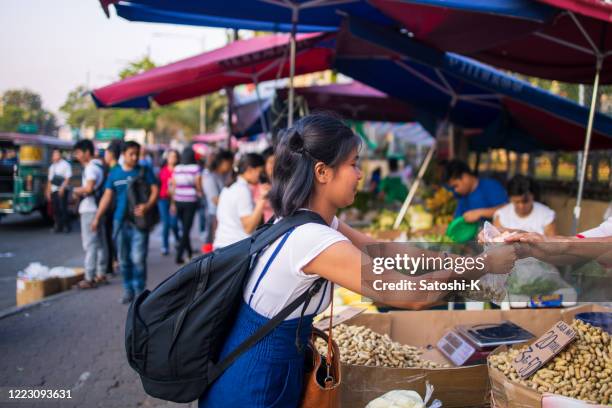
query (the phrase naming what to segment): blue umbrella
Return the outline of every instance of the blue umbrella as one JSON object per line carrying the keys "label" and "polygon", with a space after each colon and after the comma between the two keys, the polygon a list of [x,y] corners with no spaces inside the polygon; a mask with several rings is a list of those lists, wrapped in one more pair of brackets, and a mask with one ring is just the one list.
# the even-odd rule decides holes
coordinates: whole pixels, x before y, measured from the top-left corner
{"label": "blue umbrella", "polygon": [[[559,97],[491,67],[460,55],[438,51],[398,32],[368,23],[361,19],[352,17],[348,19],[339,38],[335,67],[341,72],[388,94],[422,108],[425,113],[468,127],[486,128],[490,126],[500,128],[500,122],[505,124],[508,137],[497,141],[518,151],[551,148],[571,150],[577,150],[584,135],[580,133],[587,124],[588,110],[568,99]],[[598,115],[595,134],[599,148],[609,147],[612,142],[612,119],[604,115]],[[540,120],[542,129],[534,129],[533,118]]]}

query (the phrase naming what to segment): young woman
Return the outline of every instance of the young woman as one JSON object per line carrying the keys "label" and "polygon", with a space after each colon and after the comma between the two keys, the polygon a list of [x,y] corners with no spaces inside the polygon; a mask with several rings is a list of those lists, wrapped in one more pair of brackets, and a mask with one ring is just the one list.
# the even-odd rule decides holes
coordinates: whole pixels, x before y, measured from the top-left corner
{"label": "young woman", "polygon": [[179,161],[179,153],[175,150],[172,149],[167,151],[166,164],[161,169],[159,174],[160,186],[160,191],[159,195],[158,206],[162,223],[162,255],[169,255],[169,238],[170,230],[172,231],[176,242],[178,243],[180,239],[179,235],[178,224],[176,215],[171,213],[170,208],[170,203],[169,184],[175,167]]}
{"label": "young woman", "polygon": [[508,183],[507,190],[510,201],[510,203],[498,209],[494,215],[494,226],[501,227],[508,229],[519,230],[541,234],[548,236],[554,236],[556,232],[555,225],[555,211],[543,204],[535,200],[538,198],[538,189],[534,180],[528,177],[520,175],[515,175]]}
{"label": "young woman", "polygon": [[191,244],[190,233],[193,222],[198,206],[198,199],[202,196],[200,168],[196,161],[194,150],[190,147],[186,147],[181,154],[181,163],[175,167],[170,183],[170,188],[173,204],[175,206],[177,217],[180,221],[182,226],[182,233],[176,256],[176,263],[180,264],[184,263],[183,255],[186,251],[189,259],[193,256],[193,252]]}
{"label": "young woman", "polygon": [[[310,302],[299,326],[300,307],[271,333],[239,357],[217,380],[199,402],[199,408],[224,406],[275,407],[296,407],[299,403],[303,380],[304,356],[296,346],[296,331],[300,327],[299,336],[302,344],[306,343],[310,334],[312,318],[329,305],[333,283],[362,294],[362,262],[369,263],[368,256],[359,249],[376,242],[339,221],[335,216],[337,210],[352,203],[362,174],[358,164],[359,138],[338,119],[324,114],[313,114],[300,119],[292,128],[285,130],[276,149],[276,161],[272,186],[269,196],[277,217],[287,217],[302,209],[317,212],[328,225],[309,223],[293,229],[263,251],[246,284],[238,316],[221,353],[221,359],[302,293],[320,276],[329,281]],[[515,258],[513,246],[504,246],[497,256],[488,257],[487,266],[482,272],[509,272]],[[415,306],[407,294],[402,294],[388,301],[391,305],[405,308]],[[277,255],[269,262],[275,251]]]}

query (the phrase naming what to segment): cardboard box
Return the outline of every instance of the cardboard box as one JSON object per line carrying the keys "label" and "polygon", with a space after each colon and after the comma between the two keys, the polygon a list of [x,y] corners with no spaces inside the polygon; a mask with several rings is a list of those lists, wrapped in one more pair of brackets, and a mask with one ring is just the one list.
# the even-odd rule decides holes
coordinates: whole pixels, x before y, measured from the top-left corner
{"label": "cardboard box", "polygon": [[75,270],[75,275],[73,276],[67,277],[63,277],[59,278],[61,291],[64,291],[69,290],[75,285],[79,282],[84,279],[84,270],[81,268],[74,268]]}
{"label": "cardboard box", "polygon": [[[435,387],[433,397],[440,400],[445,408],[455,407],[459,408],[488,406],[490,402],[490,384],[486,364],[439,369],[393,368],[342,365],[342,407],[363,407],[370,401],[389,391],[396,389],[414,390],[424,396],[426,381]],[[538,337],[562,318],[562,309],[525,309],[523,310],[447,311],[402,311],[379,314],[363,314],[349,320],[346,324],[366,326],[377,332],[390,335],[391,339],[400,343],[426,348],[432,346],[422,355],[425,359],[452,364],[434,347],[446,331],[459,324],[474,324],[499,323],[505,320],[509,320],[523,327]]]}
{"label": "cardboard box", "polygon": [[17,306],[20,306],[41,300],[46,297],[61,291],[61,287],[59,278],[50,278],[43,280],[29,280],[18,278],[17,281],[16,302]]}
{"label": "cardboard box", "polygon": [[[492,390],[491,400],[493,408],[543,408],[547,406],[569,406],[570,400],[573,406],[582,406],[591,408],[600,407],[597,405],[589,404],[579,400],[568,398],[564,398],[564,403],[560,403],[556,405],[548,405],[545,399],[548,398],[553,399],[558,397],[548,394],[542,394],[532,389],[511,381],[504,376],[502,372],[492,367],[488,367]],[[593,304],[588,304],[566,309],[555,309],[558,313],[558,317],[557,321],[562,320],[570,324],[576,314],[584,312],[612,312],[612,309]],[[507,347],[501,346],[495,350],[491,355],[495,355],[507,350]],[[545,326],[537,333],[533,332],[538,336],[544,331],[550,329],[555,322]]]}

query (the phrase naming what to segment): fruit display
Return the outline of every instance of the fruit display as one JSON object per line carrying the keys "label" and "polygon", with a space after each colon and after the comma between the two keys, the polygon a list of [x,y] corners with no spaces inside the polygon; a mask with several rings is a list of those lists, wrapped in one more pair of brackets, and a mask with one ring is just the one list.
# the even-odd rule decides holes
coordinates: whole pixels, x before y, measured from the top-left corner
{"label": "fruit display", "polygon": [[431,192],[426,192],[423,198],[424,198],[425,206],[426,210],[434,216],[434,221],[435,225],[446,225],[452,220],[457,204],[452,193],[443,187],[441,187]]}
{"label": "fruit display", "polygon": [[[339,347],[341,362],[345,364],[397,368],[437,368],[448,367],[448,365],[421,359],[422,350],[416,347],[405,345],[392,341],[388,335],[383,335],[363,326],[340,324],[333,328],[333,338]],[[321,354],[325,354],[327,350],[327,344],[318,338],[316,346]]]}
{"label": "fruit display", "polygon": [[[398,213],[387,209],[383,209],[374,220],[371,225],[371,229],[377,231],[387,231],[392,230]],[[405,216],[400,225],[399,230],[409,230],[409,225],[408,221]]]}
{"label": "fruit display", "polygon": [[572,326],[576,332],[576,338],[569,346],[531,376],[525,379],[521,379],[511,363],[526,347],[516,348],[489,357],[488,361],[489,365],[503,373],[506,378],[541,393],[553,393],[597,404],[612,404],[612,343],[610,339],[610,334],[598,327],[593,326],[580,320],[574,320]]}

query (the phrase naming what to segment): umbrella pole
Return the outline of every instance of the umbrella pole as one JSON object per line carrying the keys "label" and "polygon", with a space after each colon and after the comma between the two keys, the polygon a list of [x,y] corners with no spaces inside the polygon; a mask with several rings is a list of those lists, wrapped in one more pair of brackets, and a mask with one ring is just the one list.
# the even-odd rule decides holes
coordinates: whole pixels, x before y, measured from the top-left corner
{"label": "umbrella pole", "polygon": [[578,225],[581,213],[581,205],[584,186],[586,176],[588,156],[589,152],[597,100],[598,90],[600,77],[600,73],[602,66],[602,58],[598,57],[597,61],[596,72],[593,85],[593,91],[590,108],[586,133],[583,154],[582,161],[581,159],[580,177],[576,202],[576,206],[574,208],[574,217],[572,231],[573,235],[577,233]]}
{"label": "umbrella pole", "polygon": [[435,141],[430,148],[419,170],[417,177],[411,186],[408,194],[398,214],[394,224],[393,229],[397,230],[405,216],[406,213],[418,189],[420,183],[433,157],[434,152],[436,147]]}
{"label": "umbrella pole", "polygon": [[295,72],[296,50],[296,36],[299,8],[295,6],[292,10],[292,27],[290,37],[290,74],[289,78],[288,117],[288,127],[291,127],[293,124],[294,108],[294,80]]}

